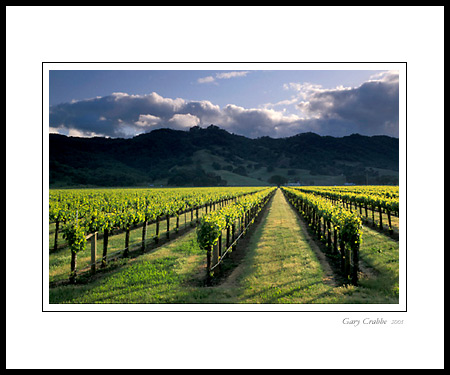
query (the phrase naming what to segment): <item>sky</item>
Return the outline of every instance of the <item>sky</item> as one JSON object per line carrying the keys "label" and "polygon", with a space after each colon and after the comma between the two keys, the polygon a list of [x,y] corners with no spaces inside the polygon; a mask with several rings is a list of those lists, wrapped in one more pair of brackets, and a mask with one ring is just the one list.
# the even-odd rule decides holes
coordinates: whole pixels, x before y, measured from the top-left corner
{"label": "sky", "polygon": [[99,136],[117,138],[128,138],[160,128],[187,130],[194,126],[206,127],[214,124],[232,133],[254,138],[265,136],[274,138],[287,137],[306,132],[340,137],[352,134],[399,136],[399,71],[363,70],[49,70],[49,132],[80,137]]}

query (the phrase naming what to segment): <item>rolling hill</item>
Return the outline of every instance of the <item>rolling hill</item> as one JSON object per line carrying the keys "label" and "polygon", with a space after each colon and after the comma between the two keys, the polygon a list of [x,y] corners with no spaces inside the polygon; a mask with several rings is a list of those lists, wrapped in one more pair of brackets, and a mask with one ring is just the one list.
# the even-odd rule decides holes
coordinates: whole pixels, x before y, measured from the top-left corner
{"label": "rolling hill", "polygon": [[264,185],[274,181],[273,176],[280,176],[286,181],[303,184],[328,185],[349,183],[362,184],[398,184],[399,156],[399,139],[386,136],[364,136],[357,134],[339,138],[308,133],[303,133],[287,138],[275,138],[266,137],[252,139],[230,133],[214,125],[206,128],[194,127],[187,131],[160,129],[128,139],[95,138],[80,138],[49,134],[49,184],[51,188],[63,187],[178,186],[257,185]]}

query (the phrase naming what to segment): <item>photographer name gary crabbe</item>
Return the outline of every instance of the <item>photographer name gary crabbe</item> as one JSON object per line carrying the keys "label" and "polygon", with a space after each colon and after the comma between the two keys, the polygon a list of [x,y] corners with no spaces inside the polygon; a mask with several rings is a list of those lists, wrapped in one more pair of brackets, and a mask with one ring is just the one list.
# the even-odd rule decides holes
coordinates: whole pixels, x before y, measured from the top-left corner
{"label": "photographer name gary crabbe", "polygon": [[351,325],[355,327],[359,326],[360,324],[365,325],[378,325],[399,324],[403,324],[405,320],[394,319],[389,321],[389,320],[381,318],[375,318],[377,319],[369,318],[364,318],[363,320],[359,319],[351,319],[347,317],[342,320],[343,325]]}

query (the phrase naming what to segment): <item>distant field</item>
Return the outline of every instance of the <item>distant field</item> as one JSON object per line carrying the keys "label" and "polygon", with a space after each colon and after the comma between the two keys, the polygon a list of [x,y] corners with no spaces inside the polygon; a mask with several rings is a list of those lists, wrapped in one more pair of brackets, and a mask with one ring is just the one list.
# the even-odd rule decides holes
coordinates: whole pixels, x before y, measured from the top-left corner
{"label": "distant field", "polygon": [[[299,182],[305,185],[337,185],[344,184],[346,180],[345,176],[312,175],[309,170],[303,169],[274,167],[272,170],[265,167],[254,167],[258,164],[252,161],[241,159],[239,164],[245,167],[247,174],[245,176],[223,169],[215,169],[212,163],[217,163],[223,168],[236,168],[235,164],[229,162],[226,158],[213,154],[206,150],[196,151],[193,157],[194,164],[202,167],[207,172],[211,172],[219,176],[226,181],[228,186],[264,186],[269,185],[269,180],[272,175],[280,175],[284,177],[289,181],[294,182]],[[155,186],[162,185],[167,187],[167,178],[155,181]],[[184,167],[176,167],[177,169],[192,168],[189,166]]]}

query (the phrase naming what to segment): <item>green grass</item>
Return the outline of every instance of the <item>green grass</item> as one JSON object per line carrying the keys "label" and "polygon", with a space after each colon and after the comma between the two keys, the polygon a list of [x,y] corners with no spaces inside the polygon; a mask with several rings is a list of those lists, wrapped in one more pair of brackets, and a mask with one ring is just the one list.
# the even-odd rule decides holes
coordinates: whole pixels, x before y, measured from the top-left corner
{"label": "green grass", "polygon": [[[368,227],[373,224],[377,227],[379,227],[380,220],[379,219],[379,212],[380,211],[376,210],[372,213],[372,210],[368,207],[368,214],[366,219],[364,207],[362,210],[362,214],[360,214],[361,218],[365,221],[367,220],[369,224],[367,224]],[[391,215],[391,223],[393,231],[398,234],[400,229],[400,221],[398,216]],[[382,212],[382,218],[383,230],[388,231],[389,229],[389,225],[388,216],[386,212]],[[372,215],[373,213],[374,220],[374,224],[372,221]],[[359,207],[356,212],[360,212]],[[352,211],[355,211],[354,207]]]}
{"label": "green grass", "polygon": [[[55,253],[53,250],[54,240],[54,224],[50,224],[49,231],[49,281],[52,282],[69,279],[71,255],[61,232],[58,237],[58,249]],[[108,255],[125,248],[125,232],[110,235],[108,241]],[[90,243],[87,243],[86,249],[77,255],[77,269],[80,270],[89,266],[91,260],[90,247]],[[142,227],[138,227],[130,231],[130,246],[132,249],[141,247],[142,233]],[[156,224],[151,224],[147,226],[146,244],[152,244],[156,231]],[[190,227],[190,211],[186,215],[186,221],[184,214],[180,215],[179,225],[181,230]],[[175,234],[176,222],[176,218],[172,217],[169,223],[170,235],[172,239]],[[103,248],[103,239],[99,238],[97,242],[97,259],[101,259]],[[160,222],[160,238],[165,238],[166,234],[166,223],[165,219]],[[199,208],[199,217],[203,217],[205,210]],[[195,211],[194,213],[194,222],[195,220]]]}
{"label": "green grass", "polygon": [[238,302],[247,303],[331,303],[334,297],[332,287],[324,282],[324,272],[315,254],[311,248],[305,235],[301,230],[295,214],[287,203],[282,193],[278,190],[268,209],[267,215],[252,237],[244,260],[241,266],[241,274],[235,282]]}
{"label": "green grass", "polygon": [[363,241],[360,250],[360,258],[371,272],[360,280],[360,284],[364,287],[374,290],[378,290],[387,296],[396,299],[399,295],[399,243],[367,227],[363,227]]}
{"label": "green grass", "polygon": [[190,233],[173,241],[150,253],[141,256],[135,259],[121,260],[120,266],[97,279],[86,284],[61,286],[50,289],[50,303],[182,303],[182,296],[190,289],[184,287],[193,275],[197,274],[199,268],[204,261],[204,252],[200,250],[196,242],[195,233]]}
{"label": "green grass", "polygon": [[398,243],[379,233],[368,228],[364,228],[361,250],[361,261],[368,273],[363,275],[359,286],[336,284],[330,276],[330,271],[313,248],[312,241],[297,215],[288,204],[282,193],[278,190],[261,218],[261,222],[246,239],[248,246],[238,245],[236,252],[246,250],[237,267],[222,282],[210,287],[204,285],[206,254],[197,244],[195,230],[134,259],[122,260],[112,264],[108,270],[89,282],[76,285],[62,285],[50,288],[50,303],[88,303],[183,304],[359,304],[398,303]]}

